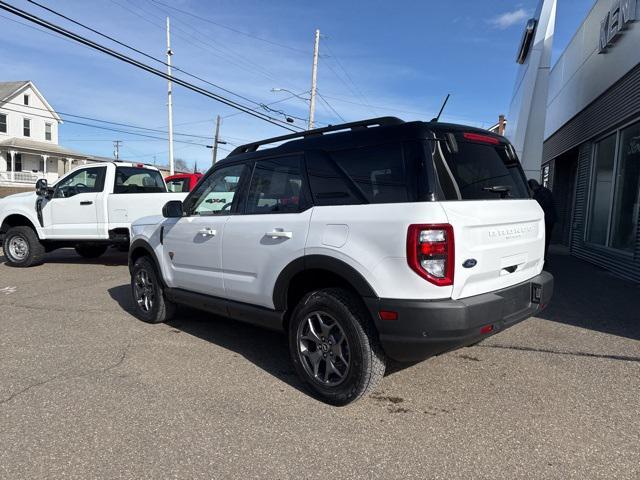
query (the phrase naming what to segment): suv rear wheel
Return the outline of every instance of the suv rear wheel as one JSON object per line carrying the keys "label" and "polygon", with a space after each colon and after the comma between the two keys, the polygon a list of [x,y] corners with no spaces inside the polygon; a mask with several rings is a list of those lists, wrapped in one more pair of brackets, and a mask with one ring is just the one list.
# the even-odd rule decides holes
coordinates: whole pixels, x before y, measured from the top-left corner
{"label": "suv rear wheel", "polygon": [[27,226],[17,226],[9,229],[4,237],[3,250],[8,261],[8,265],[16,267],[28,267],[42,263],[46,252],[35,231],[31,228]]}
{"label": "suv rear wheel", "polygon": [[324,401],[336,405],[346,405],[372,392],[384,375],[385,367],[385,358],[368,314],[357,297],[345,289],[331,288],[312,292],[306,295],[294,309],[289,327],[289,343],[292,360],[298,374]]}
{"label": "suv rear wheel", "polygon": [[135,311],[137,317],[146,322],[151,323],[161,323],[170,320],[173,316],[175,312],[175,305],[166,299],[162,285],[153,262],[149,257],[142,257],[137,259],[133,267],[131,278],[131,285]]}

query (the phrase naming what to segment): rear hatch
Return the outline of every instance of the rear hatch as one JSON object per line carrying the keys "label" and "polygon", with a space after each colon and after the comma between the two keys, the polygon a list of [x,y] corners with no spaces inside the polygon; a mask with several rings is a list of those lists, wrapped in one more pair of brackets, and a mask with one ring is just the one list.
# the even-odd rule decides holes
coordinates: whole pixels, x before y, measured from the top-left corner
{"label": "rear hatch", "polygon": [[505,288],[526,281],[542,271],[544,252],[544,214],[536,202],[530,199],[524,175],[513,148],[503,137],[476,132],[454,131],[438,135],[444,141],[434,142],[433,155],[438,180],[439,198],[446,200],[440,203],[454,229],[455,253],[455,266],[452,299],[464,298]]}

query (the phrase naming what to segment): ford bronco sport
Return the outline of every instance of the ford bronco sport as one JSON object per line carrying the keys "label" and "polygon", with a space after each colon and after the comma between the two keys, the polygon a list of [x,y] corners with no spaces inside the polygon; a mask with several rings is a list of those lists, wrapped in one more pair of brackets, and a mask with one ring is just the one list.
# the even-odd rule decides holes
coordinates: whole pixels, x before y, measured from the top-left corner
{"label": "ford bronco sport", "polygon": [[416,361],[480,341],[537,313],[551,300],[554,278],[543,270],[544,230],[543,212],[531,198],[515,151],[505,138],[471,127],[431,122],[407,122],[387,117],[308,131],[240,146],[209,171],[185,200],[168,202],[163,209],[164,218],[148,217],[134,223],[129,266],[137,316],[148,322],[164,322],[174,314],[176,304],[184,304],[228,317],[287,332],[292,361],[297,372],[322,400],[335,404],[347,404],[372,391],[384,375],[386,358],[402,361]]}

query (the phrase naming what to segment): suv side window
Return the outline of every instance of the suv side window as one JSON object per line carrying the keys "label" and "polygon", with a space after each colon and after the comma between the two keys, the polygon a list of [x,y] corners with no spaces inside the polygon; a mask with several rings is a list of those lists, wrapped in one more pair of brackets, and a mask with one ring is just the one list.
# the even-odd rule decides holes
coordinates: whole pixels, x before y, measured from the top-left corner
{"label": "suv side window", "polygon": [[79,169],[55,186],[55,192],[53,198],[67,198],[82,193],[94,193],[103,191],[106,171],[106,167],[89,168]]}
{"label": "suv side window", "polygon": [[303,179],[301,165],[301,157],[297,155],[259,160],[255,164],[254,171],[248,191],[245,210],[244,214],[297,213],[303,209]]}
{"label": "suv side window", "polygon": [[362,201],[356,195],[352,186],[348,183],[348,179],[346,175],[340,171],[333,161],[326,155],[312,153],[307,159],[306,164],[309,183],[314,205],[321,206],[362,204]]}
{"label": "suv side window", "polygon": [[229,214],[232,206],[237,196],[238,187],[242,179],[248,173],[248,167],[242,164],[219,168],[215,170],[206,177],[197,187],[185,202],[185,211],[188,216],[198,216],[225,215]]}
{"label": "suv side window", "polygon": [[330,154],[340,169],[344,170],[354,183],[359,192],[363,196],[371,203],[398,203],[410,201],[410,196],[413,192],[413,182],[408,181],[401,142],[392,144],[369,146],[360,148],[336,151]]}

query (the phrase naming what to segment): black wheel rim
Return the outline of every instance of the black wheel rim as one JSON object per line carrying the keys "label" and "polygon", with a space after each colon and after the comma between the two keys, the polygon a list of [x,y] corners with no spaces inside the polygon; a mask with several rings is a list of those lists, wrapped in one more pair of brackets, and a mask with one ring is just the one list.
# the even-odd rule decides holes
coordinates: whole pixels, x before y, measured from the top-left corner
{"label": "black wheel rim", "polygon": [[150,312],[153,308],[156,298],[156,288],[154,283],[152,277],[146,269],[141,269],[136,274],[134,278],[134,296],[139,309],[146,313]]}
{"label": "black wheel rim", "polygon": [[334,317],[325,312],[316,311],[307,315],[303,321],[298,325],[296,340],[298,357],[305,371],[313,381],[324,386],[333,387],[342,383],[346,378],[349,371],[351,355],[349,343],[344,330]]}

